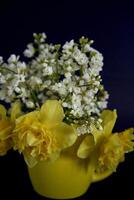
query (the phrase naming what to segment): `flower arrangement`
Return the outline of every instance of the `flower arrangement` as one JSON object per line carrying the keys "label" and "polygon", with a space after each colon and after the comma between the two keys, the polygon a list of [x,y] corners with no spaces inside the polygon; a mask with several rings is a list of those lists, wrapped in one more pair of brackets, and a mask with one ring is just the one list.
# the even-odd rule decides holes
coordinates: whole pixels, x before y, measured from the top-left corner
{"label": "flower arrangement", "polygon": [[0,56],[0,100],[9,107],[8,111],[3,105],[0,105],[0,155],[5,155],[9,149],[13,148],[23,154],[26,162],[29,167],[34,167],[39,162],[43,160],[53,162],[58,159],[63,152],[68,148],[76,145],[75,152],[75,156],[82,160],[93,159],[94,165],[94,170],[96,174],[100,174],[105,171],[109,173],[116,171],[118,164],[124,160],[125,154],[134,150],[134,141],[133,127],[122,132],[113,134],[112,132],[117,116],[116,110],[112,111],[107,109],[107,101],[109,96],[102,83],[102,79],[100,73],[103,67],[103,57],[101,53],[92,47],[93,40],[83,37],[82,36],[77,44],[74,40],[67,42],[62,46],[59,44],[54,45],[46,43],[46,36],[43,32],[42,34],[33,34],[34,38],[34,42],[27,45],[27,49],[24,51],[25,61],[20,61],[20,56],[11,55],[6,63]]}

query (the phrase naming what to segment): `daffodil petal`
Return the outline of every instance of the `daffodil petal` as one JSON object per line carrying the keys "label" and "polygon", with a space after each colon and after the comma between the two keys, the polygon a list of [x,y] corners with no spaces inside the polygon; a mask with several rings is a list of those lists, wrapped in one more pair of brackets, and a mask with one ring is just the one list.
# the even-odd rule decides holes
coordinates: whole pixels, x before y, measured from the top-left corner
{"label": "daffodil petal", "polygon": [[16,101],[12,106],[10,111],[11,113],[11,121],[13,121],[22,114],[21,107],[21,103],[18,101]]}
{"label": "daffodil petal", "polygon": [[0,156],[2,156],[6,155],[7,151],[11,148],[11,144],[10,140],[0,140]]}
{"label": "daffodil petal", "polygon": [[98,140],[102,137],[103,131],[98,130],[95,126],[95,125],[92,124],[91,127],[91,134],[93,135],[95,144],[97,144]]}
{"label": "daffodil petal", "polygon": [[24,157],[24,159],[29,168],[31,168],[35,166],[38,162],[36,158],[32,157],[31,155],[27,153],[23,153]]}
{"label": "daffodil petal", "polygon": [[9,124],[8,126],[1,130],[0,131],[0,140],[4,140],[8,139],[11,135],[12,130],[12,126]]}
{"label": "daffodil petal", "polygon": [[94,172],[92,176],[92,178],[93,182],[97,182],[102,180],[110,176],[114,171],[109,169],[108,169],[100,173],[98,173]]}
{"label": "daffodil petal", "polygon": [[41,120],[46,123],[52,123],[50,124],[61,122],[63,120],[64,116],[64,112],[62,107],[60,103],[58,102],[60,101],[54,100],[48,100],[42,105],[40,113],[41,117]]}
{"label": "daffodil petal", "polygon": [[52,135],[54,136],[57,142],[58,148],[60,150],[61,150],[70,146],[74,144],[77,138],[77,135],[74,128],[72,126],[65,124],[67,123],[62,122],[61,123],[56,125],[51,128]]}
{"label": "daffodil petal", "polygon": [[23,123],[31,125],[36,119],[36,122],[39,118],[39,111],[32,111],[34,112],[30,112],[21,116],[16,119],[16,124]]}
{"label": "daffodil petal", "polygon": [[2,105],[0,105],[0,120],[4,119],[5,117],[6,119],[6,114],[7,112],[4,106]]}
{"label": "daffodil petal", "polygon": [[30,133],[27,133],[27,135],[26,139],[27,145],[31,146],[35,146],[39,144],[40,141],[39,141],[37,137],[35,137],[35,136],[32,132],[28,132]]}
{"label": "daffodil petal", "polygon": [[117,113],[115,109],[114,111],[108,110],[104,110],[101,115],[103,130],[104,128],[104,134],[106,135],[110,135],[111,134],[117,118]]}
{"label": "daffodil petal", "polygon": [[115,133],[117,134],[112,134],[103,142],[102,143],[100,147],[99,152],[98,164],[97,171],[100,172],[104,171],[108,169],[112,171],[116,171],[116,169],[118,165],[120,162],[124,161],[124,149],[121,141],[119,137],[119,134]]}
{"label": "daffodil petal", "polygon": [[80,158],[84,159],[88,157],[89,157],[93,150],[95,145],[94,141],[94,137],[91,135],[87,135],[89,136],[86,136],[80,145],[77,152],[77,156]]}
{"label": "daffodil petal", "polygon": [[118,136],[120,139],[123,146],[125,152],[127,153],[133,151],[134,151],[134,129],[132,128],[130,128],[118,134]]}

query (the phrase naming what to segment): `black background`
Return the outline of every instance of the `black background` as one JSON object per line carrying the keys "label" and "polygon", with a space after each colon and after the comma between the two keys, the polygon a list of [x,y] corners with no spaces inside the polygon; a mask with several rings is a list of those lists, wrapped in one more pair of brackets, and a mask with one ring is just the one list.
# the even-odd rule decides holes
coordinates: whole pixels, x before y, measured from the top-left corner
{"label": "black background", "polygon": [[[22,53],[26,46],[26,44],[32,41],[32,32],[45,32],[48,37],[48,42],[57,43],[63,43],[67,40],[75,39],[76,40],[83,35],[95,40],[94,47],[104,54],[104,69],[102,75],[105,88],[110,92],[109,108],[118,110],[118,118],[115,130],[120,131],[134,125],[134,7],[132,3],[133,1],[95,1],[75,0],[69,1],[61,0],[31,1],[33,0],[21,1],[7,1],[0,1],[0,54],[6,59],[13,53],[22,55]],[[42,200],[46,198],[41,197],[34,192],[27,174],[27,169],[22,157],[15,152],[10,151],[6,156],[0,158],[0,200],[11,199]],[[105,180],[92,185],[87,193],[82,197],[77,199],[87,200],[89,199],[94,200],[101,198],[102,200],[108,199],[116,199],[129,198],[133,196],[134,164],[134,158],[132,153],[126,156],[126,162],[121,164],[118,168],[117,172]]]}

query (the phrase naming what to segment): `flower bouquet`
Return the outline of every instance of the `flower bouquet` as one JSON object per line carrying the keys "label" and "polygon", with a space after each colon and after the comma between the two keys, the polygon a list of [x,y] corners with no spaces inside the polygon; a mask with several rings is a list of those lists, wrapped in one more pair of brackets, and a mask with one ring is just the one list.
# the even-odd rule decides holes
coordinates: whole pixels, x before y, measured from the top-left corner
{"label": "flower bouquet", "polygon": [[111,133],[116,121],[117,115],[116,110],[108,110],[107,107],[108,94],[103,85],[100,73],[103,66],[103,55],[91,46],[93,41],[82,36],[77,44],[74,40],[67,42],[62,46],[58,44],[55,45],[46,43],[46,35],[44,34],[33,34],[34,38],[34,42],[27,45],[27,49],[24,52],[25,57],[25,62],[20,61],[20,56],[11,55],[6,63],[0,56],[0,99],[3,104],[0,105],[0,156],[5,155],[8,150],[12,148],[22,154],[27,165],[30,178],[34,189],[40,194],[47,197],[60,199],[73,198],[77,197],[85,193],[91,183],[102,180],[115,172],[117,167],[120,162],[124,161],[125,154],[134,150],[134,142],[133,127],[119,133]]}

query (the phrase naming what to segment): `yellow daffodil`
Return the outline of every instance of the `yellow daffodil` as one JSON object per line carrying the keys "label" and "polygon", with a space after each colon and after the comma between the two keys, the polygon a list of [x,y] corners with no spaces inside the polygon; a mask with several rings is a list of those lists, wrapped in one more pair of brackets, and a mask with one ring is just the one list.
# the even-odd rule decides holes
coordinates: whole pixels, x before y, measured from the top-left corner
{"label": "yellow daffodil", "polygon": [[0,105],[0,155],[5,155],[10,148],[12,147],[12,132],[14,125],[14,121],[18,114],[19,112],[20,114],[20,104],[21,103],[17,102],[13,104],[11,111],[11,117],[7,117],[7,111],[3,105]]}
{"label": "yellow daffodil", "polygon": [[[124,161],[124,154],[134,150],[134,132],[133,128],[131,128],[120,133],[116,133],[112,134],[112,132],[117,116],[116,111],[104,110],[101,115],[103,130],[101,131],[97,130],[93,125],[92,128],[92,134],[85,136],[85,137],[81,143],[77,151],[77,156],[82,159],[89,158],[87,157],[92,158],[94,166],[94,169],[96,173],[95,176],[96,181],[105,177],[106,176],[110,175],[113,171],[115,171],[117,167],[120,162]],[[100,174],[102,173],[103,175]]]}
{"label": "yellow daffodil", "polygon": [[24,154],[24,158],[29,167],[33,167],[38,161],[43,160],[53,160],[57,159],[61,151],[62,150],[72,145],[73,145],[76,140],[77,136],[73,127],[63,122],[64,114],[63,109],[58,100],[47,100],[42,106],[40,110],[34,111],[27,114],[23,115],[16,119],[16,125],[14,130],[14,134],[13,138],[14,142],[14,149],[17,149]]}
{"label": "yellow daffodil", "polygon": [[7,112],[4,106],[0,105],[0,154],[1,156],[6,154],[7,152],[11,147],[11,143],[10,139],[13,127],[12,128],[12,124],[10,120],[6,115]]}

